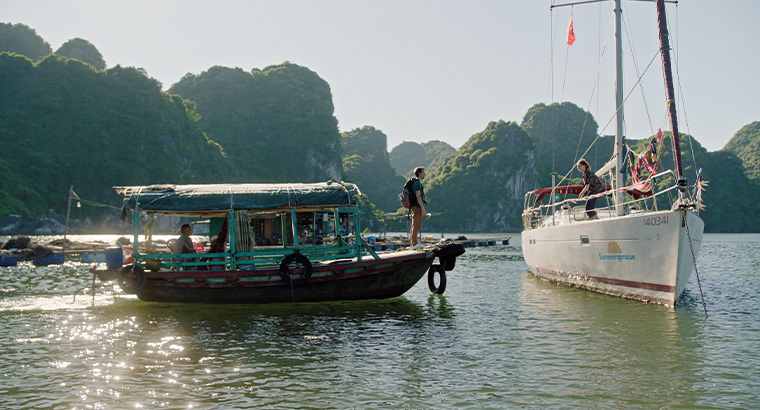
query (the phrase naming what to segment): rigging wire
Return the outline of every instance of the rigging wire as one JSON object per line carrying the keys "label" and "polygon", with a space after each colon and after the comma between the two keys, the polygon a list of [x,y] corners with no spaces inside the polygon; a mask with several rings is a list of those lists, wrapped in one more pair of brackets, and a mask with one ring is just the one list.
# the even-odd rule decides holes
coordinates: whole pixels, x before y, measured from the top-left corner
{"label": "rigging wire", "polygon": [[[547,88],[544,102],[554,101],[554,57],[555,27],[558,22],[558,16],[555,18],[552,7],[550,7],[550,17],[549,21],[550,31],[550,58],[549,77],[547,83]],[[538,153],[536,161],[536,168],[534,176],[534,189],[538,188],[538,178],[540,170],[541,158],[546,119],[546,115],[541,117],[541,130],[538,137]],[[553,5],[555,0],[551,0]]]}
{"label": "rigging wire", "polygon": [[[564,99],[564,94],[567,77],[567,69],[569,64],[570,44],[566,44],[565,49],[566,58],[565,59],[565,65],[563,71],[563,80],[560,98],[560,102],[557,111],[556,132],[552,132],[552,172],[556,172],[556,163],[555,159],[556,147],[556,138],[559,134],[562,124],[562,115]],[[574,7],[571,5],[570,17],[570,21],[572,21]],[[554,124],[553,119],[551,124]]]}
{"label": "rigging wire", "polygon": [[[625,97],[624,96],[623,103],[616,110],[591,144],[587,149],[581,156],[582,157],[586,155],[590,150],[592,146],[596,143],[603,133],[609,126],[614,119],[617,113],[628,99],[634,91],[636,87],[640,82],[642,78],[651,67],[652,63],[654,62],[660,51],[658,49],[650,61],[641,77],[639,77],[637,81]],[[572,168],[562,179],[560,183],[566,179],[573,170]]]}
{"label": "rigging wire", "polygon": [[[690,149],[694,166],[695,178],[698,169],[699,169],[696,161],[696,157],[694,153],[693,141],[693,137],[691,136],[683,92],[681,87],[680,78],[678,52],[680,47],[676,46],[674,54],[674,60],[678,87],[679,99],[681,103],[681,111],[684,117],[686,128],[686,135],[688,139]],[[676,6],[676,25],[675,23],[676,31],[675,42],[677,43],[680,38],[678,30],[679,17],[677,4]]]}
{"label": "rigging wire", "polygon": [[[623,15],[624,19],[623,22],[624,22],[623,26],[631,53],[631,57],[637,76],[641,75],[640,73],[636,50],[635,49],[635,43],[632,39],[633,36],[632,31],[629,31],[629,27],[633,27],[628,19],[628,13]],[[642,85],[639,85],[645,110],[648,120],[650,128],[651,135],[655,134],[649,109],[645,93]]]}
{"label": "rigging wire", "polygon": [[[600,61],[602,57],[602,42],[600,41],[601,37],[602,18],[602,5],[603,4],[599,3],[598,8],[598,24],[597,47],[597,60]],[[600,102],[599,93],[596,93],[596,101],[595,118],[599,118],[599,106]],[[594,163],[598,164],[598,145],[595,145],[595,152]],[[600,78],[601,77],[597,76],[596,81],[596,87],[600,89]],[[606,48],[606,39],[605,41],[605,50]]]}
{"label": "rigging wire", "polygon": [[683,224],[686,228],[687,237],[689,245],[693,263],[694,268],[697,280],[699,290],[702,304],[706,320],[708,317],[708,315],[704,298],[700,279],[697,268],[692,242],[690,235],[689,226],[687,222],[687,214],[685,210],[682,211],[683,217]]}
{"label": "rigging wire", "polygon": [[[595,94],[597,97],[597,107],[599,95],[598,88],[600,83],[601,69],[603,59],[606,51],[610,36],[612,25],[614,22],[614,13],[613,13],[604,43],[604,47],[601,48],[601,53],[598,60],[597,70],[594,83],[586,110],[586,115],[585,115],[580,137],[576,149],[575,157],[573,162],[575,163],[588,152],[592,145],[598,148],[594,143],[598,138],[598,136],[582,156],[578,157],[583,136],[585,132],[585,128],[590,114],[590,109]],[[576,168],[572,167],[570,172]],[[601,23],[599,32],[601,32]]]}

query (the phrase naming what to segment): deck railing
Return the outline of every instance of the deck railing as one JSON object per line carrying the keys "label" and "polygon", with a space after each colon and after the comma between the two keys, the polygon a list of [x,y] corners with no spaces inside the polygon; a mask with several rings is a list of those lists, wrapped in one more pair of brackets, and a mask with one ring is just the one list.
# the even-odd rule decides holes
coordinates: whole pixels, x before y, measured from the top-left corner
{"label": "deck railing", "polygon": [[137,265],[147,270],[189,270],[199,269],[215,271],[222,270],[243,270],[274,269],[278,268],[285,257],[296,252],[308,258],[313,265],[326,261],[364,257],[379,258],[375,252],[358,236],[362,251],[357,256],[357,248],[355,244],[306,246],[302,245],[297,249],[293,247],[269,247],[255,250],[250,252],[192,253],[175,254],[164,252],[149,251],[138,255]]}
{"label": "deck railing", "polygon": [[[572,217],[580,210],[584,211],[579,215],[585,215],[585,207],[577,206],[572,206],[579,201],[584,201],[592,197],[576,198],[571,198],[556,202],[534,206],[529,205],[535,194],[533,190],[525,195],[525,203],[523,215],[523,224],[526,229],[530,229],[549,224],[556,224],[560,222],[559,217],[567,217],[569,224],[575,219],[577,221],[586,219],[584,218],[579,219]],[[648,210],[647,201],[651,200],[655,211],[657,208],[657,197],[668,194],[679,188],[674,180],[674,185],[665,189],[655,192],[651,196],[634,199],[624,202],[620,204],[626,208],[627,214],[644,210]],[[667,170],[647,178],[652,182],[654,191],[654,181],[658,178],[669,175],[676,176],[672,170]],[[608,212],[610,217],[614,217],[614,206],[595,208],[596,213],[601,213]],[[599,198],[610,196],[616,191],[612,189],[592,196]],[[632,188],[629,186],[622,189]]]}

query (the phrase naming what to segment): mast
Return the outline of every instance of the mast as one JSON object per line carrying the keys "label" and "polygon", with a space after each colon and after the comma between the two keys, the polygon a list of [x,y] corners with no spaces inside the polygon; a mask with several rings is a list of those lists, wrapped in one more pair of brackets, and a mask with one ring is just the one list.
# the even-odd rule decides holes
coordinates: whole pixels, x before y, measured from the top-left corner
{"label": "mast", "polygon": [[[683,175],[677,119],[676,106],[671,65],[669,38],[665,11],[664,0],[656,0],[659,32],[661,47],[660,49],[661,53],[667,93],[668,105],[668,109],[671,122],[673,149],[677,167],[679,186]],[[683,185],[687,184],[684,179]]]}
{"label": "mast", "polygon": [[616,214],[621,217],[624,213],[623,202],[623,192],[621,191],[624,185],[622,170],[624,169],[624,160],[622,152],[624,134],[623,85],[622,46],[622,15],[621,0],[615,0],[615,44],[616,66],[616,128],[614,148],[616,160],[615,183],[615,204]]}

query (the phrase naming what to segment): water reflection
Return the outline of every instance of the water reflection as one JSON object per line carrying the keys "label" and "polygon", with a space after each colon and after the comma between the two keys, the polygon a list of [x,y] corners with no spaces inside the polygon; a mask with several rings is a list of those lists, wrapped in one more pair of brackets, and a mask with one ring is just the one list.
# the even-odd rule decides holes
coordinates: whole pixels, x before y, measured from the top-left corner
{"label": "water reflection", "polygon": [[[400,393],[426,371],[418,359],[429,354],[429,341],[437,338],[441,328],[432,324],[442,311],[450,318],[452,314],[443,298],[424,307],[402,297],[386,301],[343,302],[295,305],[236,306],[155,304],[124,300],[96,311],[99,328],[83,324],[88,320],[80,315],[78,324],[67,321],[56,327],[58,333],[47,341],[56,343],[68,338],[69,343],[90,341],[91,345],[73,354],[80,362],[67,365],[68,371],[77,368],[88,377],[87,389],[77,391],[77,396],[91,401],[104,394],[117,380],[120,387],[112,391],[110,397],[145,406],[214,403],[249,406],[275,402],[284,405],[296,403],[325,389],[347,388],[373,380],[385,384],[396,384]],[[129,391],[175,391],[167,386],[174,386],[184,394],[149,394],[147,399],[135,396]],[[397,371],[388,368],[387,361],[394,357],[400,366]],[[345,392],[335,390],[338,397]]]}
{"label": "water reflection", "polygon": [[[703,363],[700,352],[703,348],[701,329],[705,318],[693,311],[676,311],[672,309],[570,288],[545,282],[531,275],[525,275],[522,280],[523,315],[520,320],[526,330],[523,334],[525,345],[529,345],[533,354],[541,359],[541,365],[532,369],[536,374],[525,375],[533,378],[542,374],[546,379],[545,399],[558,404],[566,401],[565,393],[568,383],[573,386],[574,395],[587,398],[589,407],[599,398],[614,406],[629,406],[644,402],[657,406],[670,406],[673,402],[673,395],[679,393],[679,405],[695,405],[700,399],[697,374]],[[555,389],[560,384],[565,388]],[[561,383],[551,382],[562,379]]]}
{"label": "water reflection", "polygon": [[[705,241],[700,259],[700,271],[710,318],[705,321],[695,281],[691,282],[679,307],[671,309],[553,285],[529,275],[516,247],[472,248],[457,261],[457,268],[449,274],[446,295],[430,295],[424,279],[403,297],[390,300],[254,306],[182,305],[147,303],[106,292],[72,301],[73,291],[91,282],[87,265],[67,263],[64,267],[0,269],[0,385],[0,408],[18,409],[35,408],[343,408],[390,407],[394,408],[629,407],[758,407],[757,344],[760,322],[753,320],[760,308],[760,272],[752,266],[759,260],[742,256],[759,254],[760,242]],[[732,255],[731,264],[719,256],[724,253]]]}

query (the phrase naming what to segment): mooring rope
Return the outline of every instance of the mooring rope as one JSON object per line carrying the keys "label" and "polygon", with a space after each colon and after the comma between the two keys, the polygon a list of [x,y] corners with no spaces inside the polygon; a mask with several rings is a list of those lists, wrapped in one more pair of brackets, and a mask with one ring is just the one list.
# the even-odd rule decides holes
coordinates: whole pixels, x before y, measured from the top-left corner
{"label": "mooring rope", "polygon": [[701,285],[695,258],[691,239],[688,225],[687,221],[687,217],[686,210],[683,210],[683,221],[685,228],[686,226],[687,237],[689,244],[695,272],[699,289],[702,304],[706,319],[709,317],[707,312]]}

